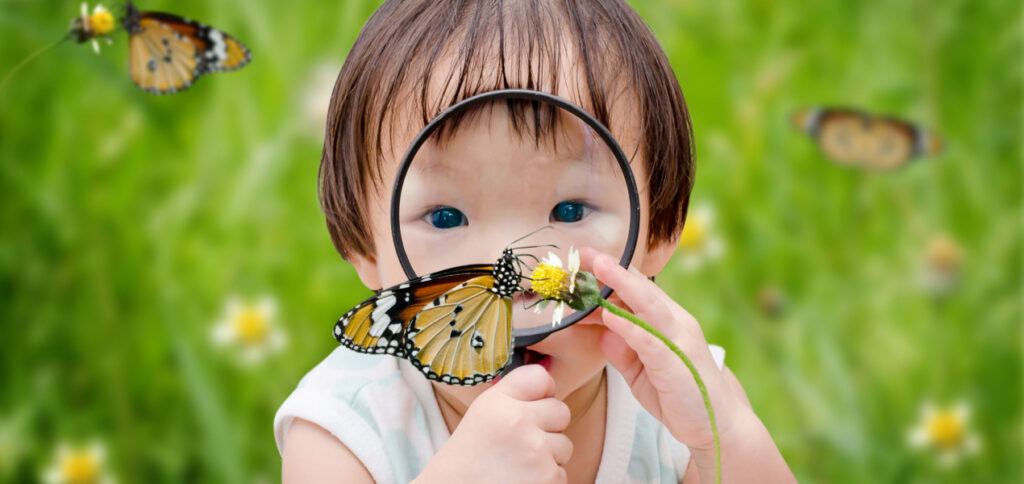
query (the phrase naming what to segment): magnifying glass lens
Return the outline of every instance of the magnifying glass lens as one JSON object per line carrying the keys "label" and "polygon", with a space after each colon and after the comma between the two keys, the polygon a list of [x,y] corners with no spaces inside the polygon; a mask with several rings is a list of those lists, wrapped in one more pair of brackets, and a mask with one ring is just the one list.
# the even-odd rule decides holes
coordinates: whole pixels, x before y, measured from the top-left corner
{"label": "magnifying glass lens", "polygon": [[[530,345],[585,318],[594,308],[566,309],[565,301],[576,300],[577,271],[590,269],[581,265],[578,250],[586,246],[618,257],[624,267],[630,262],[639,232],[639,195],[627,158],[606,127],[582,109],[558,97],[530,90],[500,90],[473,96],[447,109],[420,131],[399,166],[391,199],[392,238],[398,259],[409,280],[382,289],[344,314],[335,325],[333,335],[342,345],[357,352],[391,355],[409,360],[426,378],[450,384],[473,385],[491,380],[502,372],[528,361]],[[612,290],[604,286],[599,295],[606,299]]]}
{"label": "magnifying glass lens", "polygon": [[[503,101],[482,106],[463,118],[455,130],[442,128],[413,155],[402,191],[399,213],[401,232],[408,258],[417,273],[424,274],[450,267],[474,263],[494,263],[506,248],[512,249],[517,261],[516,267],[527,279],[542,260],[569,271],[570,250],[588,246],[617,257],[624,252],[629,233],[630,207],[626,181],[610,147],[580,119],[558,107],[546,106],[552,120],[538,125],[530,111],[540,109],[523,102],[516,111]],[[517,329],[552,326],[552,304],[539,316],[530,306],[540,301],[533,293],[518,293],[514,297],[512,324]],[[529,289],[532,282],[525,278],[522,287]],[[563,313],[567,320],[571,309]]]}

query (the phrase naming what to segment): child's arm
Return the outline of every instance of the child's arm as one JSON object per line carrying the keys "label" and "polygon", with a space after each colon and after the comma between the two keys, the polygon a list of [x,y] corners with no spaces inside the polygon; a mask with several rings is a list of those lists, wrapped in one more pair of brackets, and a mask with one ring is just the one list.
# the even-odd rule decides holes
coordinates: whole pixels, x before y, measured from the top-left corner
{"label": "child's arm", "polygon": [[375,484],[369,472],[350,450],[334,436],[320,426],[303,419],[294,418],[286,438],[282,458],[282,480],[283,484],[296,483],[335,483],[342,479],[347,483],[358,484]]}
{"label": "child's arm", "polygon": [[[720,371],[712,358],[700,327],[696,320],[645,276],[634,269],[627,271],[609,257],[591,250],[585,250],[580,253],[583,264],[592,266],[597,279],[614,289],[615,293],[632,312],[659,330],[679,346],[691,360],[703,379],[714,410],[720,438],[723,482],[795,482],[795,479],[765,428],[753,411],[741,386],[729,370]],[[604,310],[602,319],[609,330],[601,338],[602,349],[607,359],[625,378],[636,398],[651,415],[659,419],[676,440],[688,446],[702,482],[712,482],[715,462],[713,439],[706,408],[692,375],[680,359],[659,340],[635,324]],[[685,482],[692,482],[688,471]]]}

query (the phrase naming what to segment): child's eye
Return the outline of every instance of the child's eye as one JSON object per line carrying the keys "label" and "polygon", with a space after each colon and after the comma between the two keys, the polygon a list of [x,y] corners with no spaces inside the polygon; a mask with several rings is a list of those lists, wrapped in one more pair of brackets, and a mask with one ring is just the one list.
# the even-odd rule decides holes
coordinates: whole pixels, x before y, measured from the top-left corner
{"label": "child's eye", "polygon": [[551,210],[550,220],[554,222],[576,222],[582,219],[585,213],[586,208],[581,202],[575,201],[561,201]]}
{"label": "child's eye", "polygon": [[436,228],[443,229],[448,229],[464,225],[468,225],[464,214],[460,211],[452,207],[443,206],[445,207],[438,207],[428,214],[432,225]]}

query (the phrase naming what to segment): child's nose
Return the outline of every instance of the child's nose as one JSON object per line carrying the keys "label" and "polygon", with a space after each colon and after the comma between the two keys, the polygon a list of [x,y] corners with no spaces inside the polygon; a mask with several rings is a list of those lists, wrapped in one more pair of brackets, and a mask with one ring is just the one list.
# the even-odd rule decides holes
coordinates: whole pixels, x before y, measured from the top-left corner
{"label": "child's nose", "polygon": [[478,256],[484,257],[479,260],[495,260],[505,248],[528,247],[516,250],[515,254],[520,257],[528,254],[524,260],[529,261],[533,260],[530,255],[539,259],[542,254],[546,254],[544,247],[534,247],[549,243],[542,235],[544,231],[525,238],[523,237],[537,230],[539,226],[522,223],[516,223],[512,221],[503,221],[486,228],[482,231],[485,235],[476,240],[470,241],[471,248]]}

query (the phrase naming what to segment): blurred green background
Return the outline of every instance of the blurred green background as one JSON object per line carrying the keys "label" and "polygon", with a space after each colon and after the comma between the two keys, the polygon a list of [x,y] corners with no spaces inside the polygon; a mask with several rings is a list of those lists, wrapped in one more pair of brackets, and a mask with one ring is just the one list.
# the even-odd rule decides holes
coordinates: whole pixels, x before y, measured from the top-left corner
{"label": "blurred green background", "polygon": [[[631,1],[656,33],[678,74],[695,125],[699,168],[693,201],[715,212],[697,241],[718,239],[724,251],[690,271],[673,262],[657,281],[701,322],[708,340],[727,348],[727,360],[798,478],[804,482],[1021,482],[1021,413],[1022,123],[1022,7],[1016,2],[797,2]],[[333,79],[375,2],[216,2],[151,0],[140,6],[204,20],[233,34],[252,48],[254,61],[241,71],[207,76],[183,94],[159,97],[140,92],[127,77],[127,37],[119,31],[98,56],[88,46],[65,43],[24,67],[0,93],[0,482],[41,481],[62,446],[101,442],[107,451],[99,470],[121,482],[277,482],[281,468],[271,429],[274,412],[304,374],[338,345],[329,334],[338,315],[370,294],[330,244],[315,195],[325,109]],[[787,119],[795,109],[825,104],[854,106],[907,118],[941,133],[948,146],[943,154],[888,173],[831,164]],[[0,76],[32,52],[63,35],[78,2],[0,2]],[[952,466],[943,466],[938,451],[911,447],[907,438],[926,404],[965,403],[972,411],[965,428],[981,446]],[[211,336],[230,298],[275,301],[276,315],[246,320],[256,325],[240,343],[218,345]],[[275,323],[287,343],[261,358],[246,358],[245,347],[266,341],[260,323]],[[939,276],[945,289],[921,281]]]}

